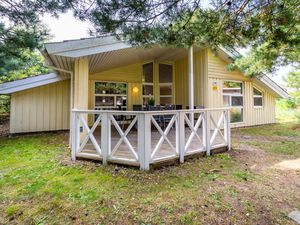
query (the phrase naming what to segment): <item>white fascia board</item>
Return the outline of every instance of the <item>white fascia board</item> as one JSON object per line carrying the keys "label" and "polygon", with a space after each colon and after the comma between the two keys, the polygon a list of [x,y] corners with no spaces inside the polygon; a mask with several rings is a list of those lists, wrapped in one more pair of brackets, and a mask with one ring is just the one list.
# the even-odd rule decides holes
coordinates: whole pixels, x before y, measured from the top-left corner
{"label": "white fascia board", "polygon": [[289,98],[289,96],[287,92],[281,87],[272,80],[272,79],[265,75],[262,75],[262,76],[255,78],[257,80],[261,82],[266,86],[276,93],[279,96],[277,97],[285,98]]}
{"label": "white fascia board", "polygon": [[80,57],[106,52],[123,49],[128,48],[132,48],[132,46],[116,39],[116,38],[109,36],[111,37],[103,37],[83,39],[66,41],[65,42],[51,43],[47,43],[45,44],[45,48],[50,55],[56,55],[60,56],[76,58],[76,57]]}
{"label": "white fascia board", "polygon": [[[273,91],[278,97],[287,98],[289,97],[288,93],[281,87],[277,84],[270,78],[266,75],[263,75],[256,77],[256,81],[260,81],[262,85],[266,86],[267,87]],[[219,49],[228,56],[231,60],[237,57],[241,54],[234,50],[235,54],[232,53],[228,51],[228,50],[221,46]]]}
{"label": "white fascia board", "polygon": [[52,83],[64,80],[69,79],[68,77],[64,76],[60,76],[54,73],[50,73],[50,74],[41,75],[24,79],[19,80],[0,84],[0,94],[9,94],[20,91],[41,86]]}

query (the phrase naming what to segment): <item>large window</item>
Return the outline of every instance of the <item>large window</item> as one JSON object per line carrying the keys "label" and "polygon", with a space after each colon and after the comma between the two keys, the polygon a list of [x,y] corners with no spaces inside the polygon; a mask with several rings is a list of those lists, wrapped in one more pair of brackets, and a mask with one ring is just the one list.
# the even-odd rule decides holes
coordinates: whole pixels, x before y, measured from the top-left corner
{"label": "large window", "polygon": [[263,96],[262,92],[255,88],[253,88],[254,105],[256,107],[262,107],[263,105]]}
{"label": "large window", "polygon": [[96,81],[95,84],[95,90],[94,94],[95,98],[95,109],[117,109],[119,108],[126,109],[127,103],[127,83],[102,82]]}
{"label": "large window", "polygon": [[143,65],[143,70],[142,79],[143,87],[142,85],[143,91],[142,89],[143,103],[145,105],[147,105],[148,101],[150,98],[154,98],[154,86],[153,69],[153,63],[148,63]]}
{"label": "large window", "polygon": [[243,120],[243,90],[242,83],[240,82],[228,81],[224,81],[223,86],[223,105],[231,108],[230,113],[231,111],[231,116],[230,116],[232,124],[233,123],[238,122],[242,122]]}
{"label": "large window", "polygon": [[164,64],[159,64],[159,95],[160,105],[170,105],[173,103],[172,94],[173,75],[173,67],[172,65]]}

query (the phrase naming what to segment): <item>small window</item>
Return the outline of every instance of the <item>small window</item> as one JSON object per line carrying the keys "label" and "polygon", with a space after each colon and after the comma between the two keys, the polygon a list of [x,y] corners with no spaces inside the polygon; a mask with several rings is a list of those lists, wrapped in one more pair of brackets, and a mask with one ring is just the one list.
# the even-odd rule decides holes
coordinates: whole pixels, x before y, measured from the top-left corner
{"label": "small window", "polygon": [[262,92],[255,88],[253,88],[254,105],[256,107],[262,107],[263,105],[263,96]]}
{"label": "small window", "polygon": [[243,83],[241,82],[229,81],[225,81],[224,80],[222,92],[223,90],[223,105],[227,107],[231,107],[230,112],[231,123],[243,122]]}

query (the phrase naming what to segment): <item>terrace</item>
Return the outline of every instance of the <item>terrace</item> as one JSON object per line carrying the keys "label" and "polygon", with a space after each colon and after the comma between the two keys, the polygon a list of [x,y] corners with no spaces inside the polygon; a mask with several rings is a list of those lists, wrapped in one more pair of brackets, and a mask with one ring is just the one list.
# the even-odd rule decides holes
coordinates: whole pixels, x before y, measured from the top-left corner
{"label": "terrace", "polygon": [[[125,111],[103,110],[72,110],[72,159],[82,158],[102,161],[104,165],[108,162],[136,166],[143,170],[149,170],[150,166],[155,164],[180,161],[182,164],[186,157],[192,157],[200,154],[205,155],[210,155],[217,151],[230,149],[230,143],[229,108],[220,108],[218,109],[171,110],[155,111]],[[94,122],[92,126],[87,125],[87,117],[93,114]]]}

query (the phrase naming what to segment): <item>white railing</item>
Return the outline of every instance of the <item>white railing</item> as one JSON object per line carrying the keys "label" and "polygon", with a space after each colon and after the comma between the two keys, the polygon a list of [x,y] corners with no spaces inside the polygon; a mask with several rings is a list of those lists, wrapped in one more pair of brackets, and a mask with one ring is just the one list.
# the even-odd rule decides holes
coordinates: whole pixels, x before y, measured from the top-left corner
{"label": "white railing", "polygon": [[[78,157],[94,159],[101,159],[105,165],[109,161],[139,166],[143,170],[149,170],[150,164],[176,158],[180,158],[180,162],[184,162],[185,156],[198,153],[205,152],[210,155],[212,149],[223,147],[231,148],[230,131],[230,116],[228,107],[219,109],[172,110],[168,111],[112,111],[90,110],[72,110],[72,117],[71,131],[72,135],[72,158],[74,161]],[[90,120],[90,124],[86,123]]]}

